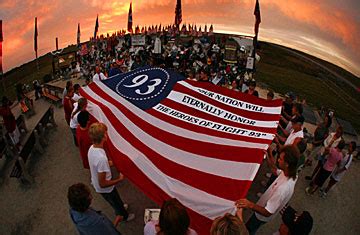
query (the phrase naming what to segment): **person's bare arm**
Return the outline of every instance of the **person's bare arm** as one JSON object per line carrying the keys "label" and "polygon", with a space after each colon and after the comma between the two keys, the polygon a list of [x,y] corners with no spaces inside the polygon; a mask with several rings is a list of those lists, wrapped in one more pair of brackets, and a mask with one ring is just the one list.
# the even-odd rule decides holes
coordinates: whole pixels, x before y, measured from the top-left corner
{"label": "person's bare arm", "polygon": [[110,180],[106,180],[106,172],[100,172],[102,173],[98,173],[98,178],[100,187],[103,188],[109,187],[115,185],[124,179],[124,175],[120,173],[118,178],[116,179]]}
{"label": "person's bare arm", "polygon": [[282,141],[280,142],[285,142],[286,140],[286,138],[281,136],[277,134],[276,133],[276,137],[277,137],[279,141],[277,142]]}
{"label": "person's bare arm", "polygon": [[236,212],[236,216],[238,217],[241,222],[243,222],[243,209],[242,208],[238,208]]}
{"label": "person's bare arm", "polygon": [[272,153],[272,148],[269,147],[268,151],[267,149],[267,155],[266,160],[267,158],[267,163],[273,173],[275,173],[277,169],[276,164],[275,158],[274,157]]}
{"label": "person's bare arm", "polygon": [[294,141],[292,145],[296,147],[298,144],[298,143],[302,141],[302,138],[298,137],[294,140]]}
{"label": "person's bare arm", "polygon": [[285,137],[288,137],[290,133],[284,129],[280,124],[279,126],[282,132]]}
{"label": "person's bare arm", "polygon": [[241,199],[237,201],[236,201],[235,205],[239,208],[248,208],[266,217],[268,217],[272,215],[272,214],[263,207],[260,206],[246,199]]}

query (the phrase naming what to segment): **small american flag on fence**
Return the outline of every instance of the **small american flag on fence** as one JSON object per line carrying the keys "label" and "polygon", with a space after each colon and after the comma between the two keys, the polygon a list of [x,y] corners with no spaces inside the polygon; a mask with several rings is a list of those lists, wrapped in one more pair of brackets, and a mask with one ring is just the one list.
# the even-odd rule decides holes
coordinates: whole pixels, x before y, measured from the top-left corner
{"label": "small american flag on fence", "polygon": [[213,219],[226,213],[235,211],[234,201],[246,195],[263,159],[264,152],[274,138],[281,111],[281,100],[269,101],[207,83],[187,80],[173,71],[150,67],[144,67],[125,74],[121,74],[100,82],[93,83],[83,89],[82,94],[93,108],[89,111],[97,120],[106,124],[108,129],[110,153],[116,167],[149,197],[160,205],[165,200],[174,197],[187,207],[191,218],[191,226],[200,234],[208,234]]}

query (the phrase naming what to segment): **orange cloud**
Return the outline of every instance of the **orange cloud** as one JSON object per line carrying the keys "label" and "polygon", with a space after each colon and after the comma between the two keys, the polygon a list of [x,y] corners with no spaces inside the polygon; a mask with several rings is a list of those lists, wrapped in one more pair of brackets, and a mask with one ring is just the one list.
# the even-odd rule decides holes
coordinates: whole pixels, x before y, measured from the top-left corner
{"label": "orange cloud", "polygon": [[324,2],[304,0],[298,1],[287,1],[286,5],[283,1],[274,0],[264,0],[264,4],[274,5],[279,8],[281,12],[290,18],[310,25],[316,26],[320,30],[324,32],[332,34],[335,37],[341,38],[344,44],[349,45],[360,55],[360,40],[358,39],[360,35],[360,29],[355,19],[345,12],[344,12],[339,9],[330,8],[328,4]]}

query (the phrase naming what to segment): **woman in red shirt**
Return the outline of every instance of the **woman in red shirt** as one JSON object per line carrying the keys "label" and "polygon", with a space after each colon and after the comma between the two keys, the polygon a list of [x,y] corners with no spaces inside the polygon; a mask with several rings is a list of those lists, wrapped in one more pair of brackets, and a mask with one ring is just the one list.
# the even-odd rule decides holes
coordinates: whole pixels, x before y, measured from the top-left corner
{"label": "woman in red shirt", "polygon": [[71,115],[74,108],[73,103],[74,105],[74,101],[72,99],[74,92],[73,88],[69,88],[65,97],[64,98],[64,107],[65,119],[68,125],[70,125]]}

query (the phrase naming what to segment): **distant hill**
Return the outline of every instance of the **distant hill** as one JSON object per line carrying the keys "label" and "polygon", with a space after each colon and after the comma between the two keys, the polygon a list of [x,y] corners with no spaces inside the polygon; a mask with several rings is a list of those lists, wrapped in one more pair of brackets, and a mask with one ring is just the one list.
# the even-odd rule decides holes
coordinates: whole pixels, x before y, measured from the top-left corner
{"label": "distant hill", "polygon": [[[360,124],[358,120],[360,120],[360,93],[353,88],[360,87],[360,78],[335,65],[304,53],[278,45],[270,43],[261,42],[259,52],[261,59],[257,67],[256,80],[264,83],[272,89],[277,92],[284,94],[289,91],[292,91],[302,98],[306,99],[307,103],[315,107],[319,108],[323,106],[334,109],[337,116],[352,123],[357,132],[360,133]],[[329,69],[346,80],[345,82],[329,71]],[[353,86],[349,85],[349,82],[353,84]]]}
{"label": "distant hill", "polygon": [[[350,121],[359,134],[360,132],[360,94],[353,87],[360,87],[360,78],[341,68],[328,62],[302,52],[274,44],[265,42],[260,42],[260,48],[257,52],[262,57],[257,67],[256,79],[260,82],[264,83],[270,88],[277,92],[284,94],[289,91],[293,91],[302,98],[306,99],[308,104],[319,108],[323,106],[334,109],[337,115],[343,119]],[[29,84],[36,79],[41,80],[46,75],[52,73],[52,55],[49,53],[38,59],[40,69],[37,73],[37,66],[35,60],[22,65],[4,74],[5,78],[4,82],[5,90],[0,85],[0,94],[5,94],[15,99],[15,84],[19,82]],[[66,51],[74,50],[74,45],[64,49]],[[342,77],[345,81],[339,78],[338,76]],[[337,76],[329,71],[333,71]],[[353,86],[349,85],[350,82]]]}

